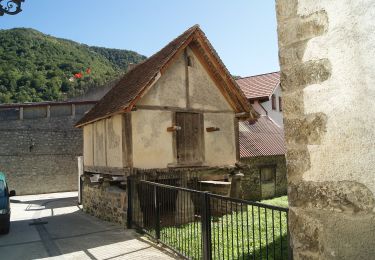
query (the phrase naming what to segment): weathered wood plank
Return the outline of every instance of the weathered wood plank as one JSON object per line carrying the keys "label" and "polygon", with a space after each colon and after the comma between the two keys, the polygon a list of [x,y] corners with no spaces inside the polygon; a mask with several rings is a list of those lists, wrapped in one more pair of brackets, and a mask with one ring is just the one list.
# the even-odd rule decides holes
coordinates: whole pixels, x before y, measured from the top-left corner
{"label": "weathered wood plank", "polygon": [[164,111],[181,112],[200,113],[227,113],[234,114],[234,111],[230,110],[212,110],[204,109],[206,110],[201,109],[185,108],[176,107],[168,106],[163,106],[145,105],[137,105],[134,110],[157,110]]}
{"label": "weathered wood plank", "polygon": [[203,137],[204,133],[203,120],[203,115],[198,113],[184,113],[176,112],[176,125],[180,126],[181,130],[177,131],[176,138],[177,162],[183,164],[188,164],[199,163],[203,162],[204,158],[204,146]]}
{"label": "weathered wood plank", "polygon": [[132,127],[131,112],[130,112],[123,114],[123,149],[124,153],[123,158],[124,162],[124,166],[131,168],[133,168],[133,153],[132,134]]}
{"label": "weathered wood plank", "polygon": [[121,176],[129,176],[131,171],[129,167],[122,167],[124,168],[118,167],[113,167],[95,166],[84,166],[84,172],[87,173],[92,173],[103,174]]}

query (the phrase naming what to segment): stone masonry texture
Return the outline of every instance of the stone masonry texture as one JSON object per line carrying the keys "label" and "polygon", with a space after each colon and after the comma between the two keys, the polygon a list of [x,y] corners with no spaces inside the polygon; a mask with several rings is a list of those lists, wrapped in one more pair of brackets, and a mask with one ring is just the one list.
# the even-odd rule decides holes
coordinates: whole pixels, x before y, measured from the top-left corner
{"label": "stone masonry texture", "polygon": [[110,184],[105,182],[101,182],[96,184],[92,184],[91,185],[89,181],[85,181],[83,187],[83,210],[87,213],[96,217],[103,220],[118,223],[124,225],[126,224],[127,206],[127,195],[126,191],[116,186],[110,186]]}
{"label": "stone masonry texture", "polygon": [[278,155],[274,156],[263,156],[248,158],[241,158],[242,168],[241,173],[245,174],[242,180],[242,194],[243,199],[250,200],[261,200],[262,198],[260,179],[260,168],[266,166],[271,166],[275,167],[276,171],[276,175],[275,196],[282,196],[287,194],[286,164],[285,157],[284,155]]}
{"label": "stone masonry texture", "polygon": [[76,107],[76,113],[74,117],[69,113],[71,106],[61,106],[51,109],[51,117],[46,117],[46,114],[36,112],[46,110],[46,106],[24,109],[24,115],[28,114],[28,118],[21,120],[17,117],[11,118],[2,110],[0,124],[0,170],[6,174],[9,184],[10,189],[14,189],[19,195],[57,192],[77,190],[78,169],[77,156],[82,156],[82,130],[74,128],[74,124],[82,115],[87,108],[82,108]]}
{"label": "stone masonry texture", "polygon": [[374,176],[375,168],[373,161],[375,157],[374,131],[375,125],[375,107],[373,103],[375,96],[375,74],[373,74],[375,49],[375,25],[373,21],[375,6],[372,0],[351,1],[347,0],[276,0],[278,29],[279,57],[281,69],[281,84],[283,91],[285,132],[287,148],[288,193],[290,210],[289,223],[294,259],[375,259],[375,180]]}

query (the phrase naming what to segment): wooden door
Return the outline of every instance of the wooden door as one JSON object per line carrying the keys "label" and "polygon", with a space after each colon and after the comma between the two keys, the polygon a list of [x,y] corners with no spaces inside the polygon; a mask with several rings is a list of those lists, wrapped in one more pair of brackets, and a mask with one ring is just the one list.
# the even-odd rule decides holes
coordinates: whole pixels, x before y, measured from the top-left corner
{"label": "wooden door", "polygon": [[186,165],[201,164],[204,160],[203,131],[203,115],[198,113],[194,113],[176,112],[176,126],[182,127],[177,132],[176,136],[177,156],[177,163]]}

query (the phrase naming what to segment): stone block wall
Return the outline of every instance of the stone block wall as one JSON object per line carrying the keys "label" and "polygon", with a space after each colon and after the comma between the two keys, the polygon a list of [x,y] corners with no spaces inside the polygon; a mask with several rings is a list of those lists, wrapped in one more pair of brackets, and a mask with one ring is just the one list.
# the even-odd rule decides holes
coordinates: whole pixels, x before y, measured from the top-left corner
{"label": "stone block wall", "polygon": [[118,223],[124,225],[126,224],[127,208],[127,195],[126,191],[116,186],[110,186],[110,184],[105,182],[101,182],[96,184],[90,184],[85,180],[83,187],[83,192],[82,203],[84,212],[94,216],[103,220]]}
{"label": "stone block wall", "polygon": [[287,148],[288,189],[290,212],[289,223],[293,249],[295,259],[374,259],[375,253],[375,180],[374,176],[375,168],[374,160],[375,156],[375,107],[373,103],[375,96],[375,59],[375,25],[374,20],[375,6],[373,0],[324,0],[320,1],[302,0],[276,0],[278,28],[279,58],[281,69],[281,85],[283,90],[285,135]]}
{"label": "stone block wall", "polygon": [[274,156],[263,156],[248,158],[241,158],[242,168],[241,173],[245,174],[242,180],[242,187],[243,199],[250,200],[261,200],[262,198],[261,186],[260,177],[260,168],[266,166],[274,166],[276,169],[275,194],[275,196],[282,196],[287,194],[286,162],[284,155],[278,155]]}
{"label": "stone block wall", "polygon": [[28,105],[16,107],[8,107],[0,106],[0,170],[6,174],[9,184],[10,189],[15,189],[18,195],[45,193],[77,190],[78,169],[77,156],[82,156],[82,130],[73,127],[75,123],[93,104],[63,104],[52,106],[45,104],[38,106],[32,106]]}

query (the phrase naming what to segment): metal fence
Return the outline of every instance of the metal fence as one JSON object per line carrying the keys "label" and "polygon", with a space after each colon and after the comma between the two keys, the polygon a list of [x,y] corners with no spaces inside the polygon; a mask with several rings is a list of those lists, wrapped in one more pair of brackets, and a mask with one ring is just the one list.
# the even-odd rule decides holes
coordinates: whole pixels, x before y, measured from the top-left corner
{"label": "metal fence", "polygon": [[232,198],[201,191],[142,180],[128,179],[128,228],[133,227],[148,234],[159,242],[167,246],[180,255],[188,259],[291,259],[292,255],[289,244],[288,227],[288,209],[280,207]]}

